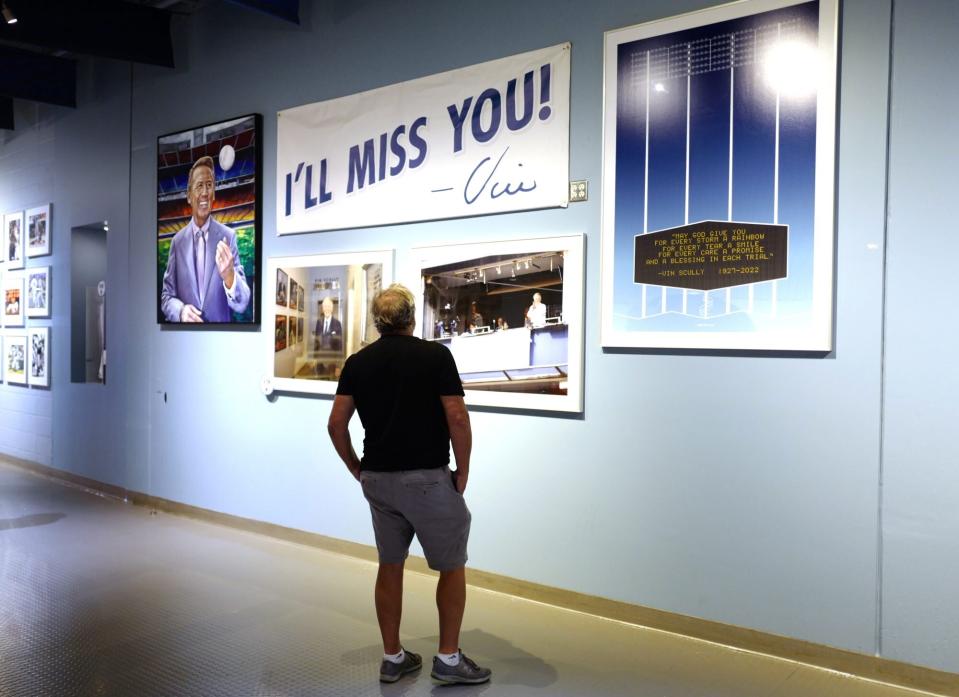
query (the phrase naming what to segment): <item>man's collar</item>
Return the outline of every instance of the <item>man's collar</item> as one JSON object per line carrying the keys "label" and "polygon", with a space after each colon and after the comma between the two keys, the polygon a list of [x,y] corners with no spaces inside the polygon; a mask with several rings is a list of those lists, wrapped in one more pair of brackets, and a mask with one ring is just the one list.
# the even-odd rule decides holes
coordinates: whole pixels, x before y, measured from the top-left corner
{"label": "man's collar", "polygon": [[209,230],[212,216],[209,216],[203,226],[197,226],[195,218],[191,217],[190,224],[191,224],[192,232],[194,235],[201,230],[205,235]]}

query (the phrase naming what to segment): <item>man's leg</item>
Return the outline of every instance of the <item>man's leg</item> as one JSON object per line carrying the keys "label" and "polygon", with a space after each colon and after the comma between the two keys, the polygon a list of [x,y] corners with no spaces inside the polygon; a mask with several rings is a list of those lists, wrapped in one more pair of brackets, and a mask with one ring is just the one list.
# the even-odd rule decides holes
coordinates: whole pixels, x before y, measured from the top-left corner
{"label": "man's leg", "polygon": [[384,647],[384,654],[397,654],[401,649],[399,634],[402,610],[402,601],[404,562],[394,563],[386,563],[380,562],[375,588],[375,598],[376,612]]}
{"label": "man's leg", "polygon": [[436,600],[439,616],[440,631],[439,648],[439,653],[450,654],[458,652],[459,648],[459,637],[465,606],[466,597],[465,566],[453,570],[441,571],[436,592]]}

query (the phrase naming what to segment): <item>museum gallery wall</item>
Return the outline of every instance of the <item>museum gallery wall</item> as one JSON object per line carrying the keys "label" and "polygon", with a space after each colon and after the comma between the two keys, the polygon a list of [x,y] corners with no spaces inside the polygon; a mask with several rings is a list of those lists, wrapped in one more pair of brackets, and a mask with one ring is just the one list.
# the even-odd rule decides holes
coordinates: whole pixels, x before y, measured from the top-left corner
{"label": "museum gallery wall", "polygon": [[[831,347],[833,130],[835,116],[836,4],[796,1],[741,3],[606,33],[601,301],[603,344],[616,347],[827,350]],[[280,235],[567,206],[570,47],[567,43],[331,100],[289,108],[277,113],[276,232]],[[447,346],[457,359],[469,404],[562,411],[583,410],[584,235],[568,237],[471,243],[467,239],[410,251],[418,277],[403,278],[420,299],[419,336]],[[363,311],[371,295],[370,269],[381,283],[394,276],[391,254],[358,252],[269,259],[262,294],[266,314],[264,390],[333,393],[344,359],[376,338]],[[253,116],[159,138],[162,162],[170,168],[159,188],[180,201],[189,169],[206,153],[217,154],[219,179],[227,179],[237,136],[253,129]],[[255,154],[237,174],[254,174]],[[195,246],[180,259],[197,264]],[[167,262],[163,284],[169,286],[173,260]],[[163,226],[170,235],[183,221]]]}
{"label": "museum gallery wall", "polygon": [[[793,6],[749,2],[734,6],[749,12],[738,17],[710,18],[696,12],[694,26],[660,25],[642,38],[625,34],[635,22],[674,15],[672,2],[637,4],[615,1],[586,16],[581,24],[544,12],[546,2],[535,3],[542,24],[523,16],[516,31],[501,33],[493,29],[501,20],[479,20],[476,40],[408,43],[384,36],[382,51],[349,21],[334,28],[370,59],[355,66],[340,55],[317,56],[318,37],[334,51],[333,28],[284,33],[285,54],[272,33],[255,61],[218,62],[216,99],[204,91],[208,76],[191,60],[189,70],[163,78],[135,75],[131,193],[116,191],[117,202],[132,201],[129,251],[113,238],[112,259],[130,263],[130,307],[113,322],[129,364],[110,416],[128,418],[126,444],[59,453],[56,464],[151,494],[364,543],[346,483],[320,433],[330,398],[310,399],[298,392],[299,384],[336,382],[318,377],[335,375],[337,359],[319,360],[317,320],[327,323],[320,291],[338,291],[328,324],[342,326],[344,344],[374,337],[351,330],[364,274],[369,286],[376,284],[365,267],[372,262],[322,259],[292,264],[290,258],[391,251],[383,269],[418,294],[418,333],[426,329],[425,312],[434,312],[432,339],[465,346],[467,341],[499,341],[524,328],[536,292],[548,319],[570,321],[565,306],[570,280],[563,276],[563,309],[556,311],[549,258],[555,269],[562,247],[539,240],[583,237],[582,312],[578,320],[583,338],[581,375],[573,379],[571,365],[566,397],[556,374],[544,376],[542,384],[567,401],[571,386],[582,385],[582,410],[547,412],[545,407],[479,406],[471,411],[477,436],[477,466],[486,465],[483,477],[475,477],[477,512],[491,523],[477,527],[476,566],[515,577],[859,649],[868,584],[845,583],[866,566],[864,536],[876,536],[856,495],[871,489],[865,472],[875,470],[868,444],[876,440],[856,399],[873,403],[873,383],[863,375],[872,370],[872,337],[862,328],[870,317],[850,306],[850,297],[862,300],[860,286],[849,287],[849,274],[837,273],[840,313],[832,345],[846,349],[826,359],[749,355],[751,349],[719,346],[714,336],[726,320],[726,296],[734,326],[720,330],[753,343],[773,322],[797,317],[798,302],[811,319],[818,229],[797,237],[795,194],[784,191],[798,181],[805,192],[813,171],[806,146],[796,150],[793,135],[781,130],[779,220],[769,200],[761,217],[740,211],[738,195],[750,189],[737,183],[742,175],[764,180],[755,186],[763,192],[775,190],[776,121],[756,120],[756,142],[747,149],[760,157],[761,167],[742,169],[739,87],[749,86],[747,73],[756,66],[738,65],[726,70],[729,81],[715,86],[723,72],[684,74],[682,53],[669,52],[677,74],[652,96],[668,98],[669,128],[651,103],[649,178],[618,164],[615,180],[604,180],[600,164],[619,154],[645,169],[645,107],[627,113],[641,117],[613,144],[604,138],[601,123],[627,123],[616,105],[604,104],[604,31],[606,49],[672,36],[670,46],[684,43],[680,34]],[[251,300],[261,308],[261,322],[220,324],[215,331],[184,331],[181,322],[158,327],[153,319],[165,266],[155,257],[160,237],[152,232],[159,221],[156,156],[157,135],[193,131],[204,124],[224,124],[251,112],[264,114],[260,141],[267,165],[260,180],[264,191],[262,265],[243,269],[247,280],[256,278]],[[754,282],[752,317],[748,313],[748,284],[704,290],[657,283],[644,275],[637,283],[636,262],[675,258],[682,247],[717,245],[722,228],[678,229],[701,221],[787,227],[785,277]],[[508,64],[509,70],[483,68],[484,79],[462,79],[462,90],[433,99],[433,87],[423,88],[420,103],[372,110],[374,102],[355,102],[354,110],[394,114],[351,131],[336,131],[342,120],[331,107],[328,117],[297,134],[299,115],[285,113],[404,85],[404,92],[386,92],[382,99],[398,105],[422,91],[414,85],[419,78],[518,57],[522,51],[565,45],[572,62],[566,91],[558,78],[563,62],[550,54]],[[548,537],[554,504],[573,505],[573,490],[612,504],[600,507],[582,528],[563,527],[564,547],[576,547],[578,561],[594,569],[599,557],[609,558],[610,573],[600,579],[544,558],[531,566],[507,544],[506,522],[496,522],[492,505],[525,512],[521,520],[532,534]],[[764,588],[789,588],[790,579],[805,588],[827,565],[840,579],[825,597],[830,611],[812,620],[807,605],[778,607]],[[869,134],[871,116],[881,117],[880,62],[849,77],[878,95],[874,100],[854,90],[843,98],[846,128]],[[188,443],[162,434],[185,432],[222,405],[236,405],[225,453],[194,437]],[[781,272],[773,263],[780,251],[765,244],[779,233],[748,229],[741,240],[727,227],[726,252],[770,257],[745,266]],[[55,201],[55,213],[86,211],[83,200],[98,196],[77,179],[83,197],[53,191],[6,204],[3,212],[28,211],[44,200]],[[752,551],[772,561],[761,578],[748,579],[745,560],[737,569],[722,567],[719,586],[696,573],[709,566],[712,553],[746,560]],[[523,142],[569,113],[565,132],[549,138],[561,156],[527,165]],[[67,399],[68,408],[56,406],[61,443],[81,442],[93,419],[79,409],[80,397]],[[427,307],[423,270],[444,281],[442,266],[460,274],[464,284],[446,288],[451,308]],[[374,201],[344,215],[369,214],[365,226],[320,222],[324,211],[353,200]],[[846,155],[879,174],[883,171],[882,138],[848,148]],[[494,294],[497,260],[502,274],[512,261],[519,287],[527,284],[526,262],[547,272],[528,281],[529,288]],[[590,463],[588,448],[600,443],[612,478],[594,483],[577,463]],[[448,261],[419,258],[423,250],[490,244],[491,250]],[[739,533],[769,510],[773,541],[782,542],[782,554],[763,546],[766,537]],[[816,560],[800,554],[809,571],[791,566],[791,543],[802,534],[816,541]],[[435,171],[423,183],[425,200],[377,193]],[[375,23],[378,16],[408,33],[414,23],[370,7],[357,8],[356,22]],[[527,207],[523,199],[548,189],[539,167],[562,172],[560,192]],[[733,83],[733,213],[728,210],[729,159],[719,159],[720,150],[729,154],[729,82]],[[289,70],[283,59],[296,57],[317,79],[250,79]],[[702,120],[702,93],[723,94],[724,120]],[[689,285],[710,273],[712,261],[689,261],[671,279],[690,278]],[[850,236],[861,247],[868,241],[859,228],[844,228],[836,243],[848,260],[839,270],[849,270]],[[654,519],[671,511],[696,511],[670,527],[661,546]],[[826,520],[852,521],[836,538],[843,554],[835,554],[821,527]],[[221,54],[213,42],[191,42],[191,57],[205,63]],[[864,227],[882,230],[856,193],[844,197],[863,209],[851,211]],[[56,145],[61,152],[88,133],[73,119]],[[287,177],[291,218],[309,214],[301,229],[281,233],[279,216],[287,214]],[[819,346],[818,319],[793,324],[815,340],[787,344],[795,347]],[[568,180],[589,180],[589,199],[579,204],[568,196]],[[637,49],[631,93],[642,104],[644,67]],[[226,37],[247,40],[257,35],[252,23],[227,24]],[[130,151],[125,141],[111,182],[126,182]],[[613,559],[617,529],[632,539],[626,558]],[[508,399],[530,393],[488,389],[474,381],[468,394],[505,394]],[[439,219],[430,201],[450,196],[451,218]],[[624,326],[616,327],[619,289],[627,288]],[[274,385],[270,400],[262,397],[262,380],[291,380],[291,387]],[[82,172],[90,151],[76,150],[70,174]],[[637,246],[637,236],[652,235],[663,255]],[[646,327],[642,317],[644,306],[652,324],[676,321],[693,327]],[[862,2],[844,3],[858,22],[868,15]],[[479,215],[471,213],[481,203],[516,207]],[[315,282],[296,268],[334,269]],[[728,523],[726,536],[704,520],[720,514]],[[686,215],[686,134],[689,138],[689,215]],[[287,274],[283,303],[277,302],[278,270]],[[468,335],[473,301],[483,321]],[[815,501],[823,516],[804,515],[803,502]],[[211,5],[197,17],[207,23],[221,16]],[[613,223],[601,211],[611,194],[615,205]],[[217,219],[226,191],[216,190],[213,217]],[[526,243],[514,251],[495,251],[495,243]],[[321,511],[302,504],[308,494],[323,501]],[[648,195],[651,202],[645,229],[642,227],[642,200]],[[491,136],[494,107],[499,104],[500,129]],[[856,24],[847,25],[853,39],[867,41]],[[128,468],[98,464],[111,458],[131,463]],[[220,499],[212,491],[226,482],[233,488]],[[604,283],[614,283],[613,298],[602,299]],[[698,335],[702,348],[689,347],[685,335]],[[9,327],[26,335],[33,321],[28,313],[23,327]],[[427,145],[423,161],[411,132]],[[543,65],[550,65],[548,91],[544,92]],[[607,315],[614,328],[625,336],[603,331]],[[561,360],[546,361],[545,367],[561,372]],[[862,55],[884,56],[885,48],[874,47]],[[702,161],[702,140],[715,139]],[[528,500],[537,485],[545,502]],[[626,211],[622,235],[612,227]],[[433,170],[448,155],[454,167]],[[818,43],[829,27],[823,22],[817,27]],[[796,106],[781,99],[780,115]],[[858,52],[843,67],[855,71]],[[219,152],[212,156],[219,185]],[[129,74],[117,76],[117,85],[129,84]],[[772,310],[773,287],[777,293],[776,319]],[[186,194],[178,193],[181,209],[187,208]],[[608,83],[616,72],[606,61]],[[429,126],[413,128],[422,115]],[[686,129],[688,83],[690,128]],[[126,207],[110,220],[126,218]],[[519,369],[538,367],[528,359]],[[668,201],[662,215],[653,208]],[[186,100],[187,95],[204,95],[202,100]],[[604,247],[613,240],[614,257]],[[666,313],[662,316],[662,299],[666,296]]]}

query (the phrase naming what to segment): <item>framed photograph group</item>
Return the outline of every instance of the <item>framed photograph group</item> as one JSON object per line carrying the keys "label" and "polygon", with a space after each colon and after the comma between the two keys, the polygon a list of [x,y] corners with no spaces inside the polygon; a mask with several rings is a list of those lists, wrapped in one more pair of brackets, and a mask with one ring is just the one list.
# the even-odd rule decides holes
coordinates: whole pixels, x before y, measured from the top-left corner
{"label": "framed photograph group", "polygon": [[271,258],[267,260],[265,274],[275,285],[275,292],[271,290],[272,299],[265,311],[264,322],[276,329],[265,358],[263,388],[268,394],[274,390],[320,394],[333,394],[343,365],[349,356],[379,337],[369,315],[369,304],[374,293],[393,282],[393,251],[386,250]]}
{"label": "framed photograph group", "polygon": [[604,53],[604,148],[602,221],[601,334],[603,346],[633,347],[829,351],[832,346],[834,169],[838,0],[750,0],[607,32]]}

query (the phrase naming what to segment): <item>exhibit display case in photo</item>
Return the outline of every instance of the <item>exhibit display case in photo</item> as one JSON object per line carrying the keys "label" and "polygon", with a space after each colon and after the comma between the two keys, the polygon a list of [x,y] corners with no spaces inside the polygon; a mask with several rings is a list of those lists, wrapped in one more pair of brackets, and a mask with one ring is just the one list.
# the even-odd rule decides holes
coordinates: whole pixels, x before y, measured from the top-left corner
{"label": "exhibit display case in photo", "polygon": [[454,356],[469,404],[575,412],[583,409],[583,350],[584,236],[565,236],[417,248],[412,251],[419,270],[419,279],[411,279],[410,286],[418,296],[417,336],[446,345]]}
{"label": "exhibit display case in photo", "polygon": [[264,322],[276,327],[276,335],[271,337],[263,384],[265,393],[279,391],[334,394],[343,365],[348,357],[378,338],[369,310],[373,295],[393,280],[393,251],[388,250],[271,258],[266,261],[266,278],[276,279],[276,288],[271,288],[265,301]]}

